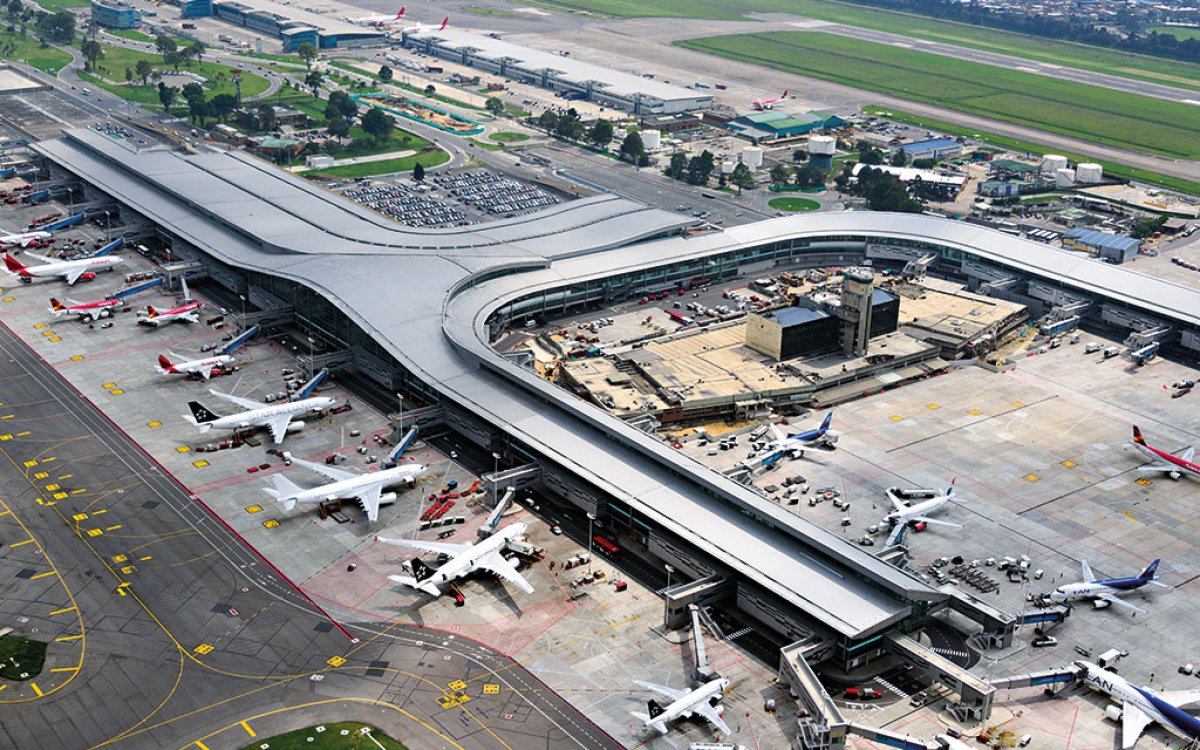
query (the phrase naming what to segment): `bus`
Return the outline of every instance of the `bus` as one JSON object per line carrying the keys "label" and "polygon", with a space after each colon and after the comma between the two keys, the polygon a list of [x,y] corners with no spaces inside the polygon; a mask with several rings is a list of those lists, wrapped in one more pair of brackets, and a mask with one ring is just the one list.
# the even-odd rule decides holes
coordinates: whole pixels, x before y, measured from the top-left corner
{"label": "bus", "polygon": [[611,559],[616,558],[620,552],[620,548],[615,544],[602,536],[596,535],[592,540],[596,551]]}

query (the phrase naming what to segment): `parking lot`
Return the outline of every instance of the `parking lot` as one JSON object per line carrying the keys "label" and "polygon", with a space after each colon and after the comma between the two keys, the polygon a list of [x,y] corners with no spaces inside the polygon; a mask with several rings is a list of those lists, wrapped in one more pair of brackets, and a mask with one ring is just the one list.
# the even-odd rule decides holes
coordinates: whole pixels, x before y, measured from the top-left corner
{"label": "parking lot", "polygon": [[484,170],[473,170],[466,172],[430,174],[420,184],[399,180],[352,185],[341,189],[343,195],[408,226],[431,227],[465,226],[499,217],[508,217],[531,212],[559,203],[561,199],[542,189],[504,175]]}

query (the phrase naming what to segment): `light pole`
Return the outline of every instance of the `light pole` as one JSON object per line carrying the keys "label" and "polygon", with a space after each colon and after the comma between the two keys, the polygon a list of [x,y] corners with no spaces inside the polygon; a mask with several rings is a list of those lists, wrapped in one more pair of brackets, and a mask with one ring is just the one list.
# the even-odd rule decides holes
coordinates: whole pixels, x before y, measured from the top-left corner
{"label": "light pole", "polygon": [[246,297],[244,294],[239,294],[239,298],[241,306],[241,327],[244,332],[246,329],[245,307]]}
{"label": "light pole", "polygon": [[315,375],[315,344],[313,336],[307,336],[307,339],[310,346],[309,375],[310,380]]}
{"label": "light pole", "polygon": [[671,583],[670,585],[671,576],[675,571],[674,567],[669,564],[665,564],[664,567],[667,574],[667,578],[665,590],[669,590]]}
{"label": "light pole", "polygon": [[595,514],[591,512],[587,512],[588,526],[588,544],[589,566],[589,574],[591,569],[591,559],[593,551],[593,523],[596,518]]}
{"label": "light pole", "polygon": [[493,475],[498,474],[498,463],[501,457],[499,452],[493,452],[492,456],[494,460],[494,464]]}

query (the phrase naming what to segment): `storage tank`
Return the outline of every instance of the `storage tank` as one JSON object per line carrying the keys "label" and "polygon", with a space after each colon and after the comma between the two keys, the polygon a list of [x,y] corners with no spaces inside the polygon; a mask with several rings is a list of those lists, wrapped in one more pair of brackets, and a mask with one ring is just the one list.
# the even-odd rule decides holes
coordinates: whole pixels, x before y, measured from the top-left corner
{"label": "storage tank", "polygon": [[741,161],[748,166],[751,170],[755,170],[761,167],[763,163],[763,149],[755,146],[750,146],[743,149],[741,156]]}
{"label": "storage tank", "polygon": [[828,169],[832,166],[833,157],[836,152],[836,139],[830,136],[818,135],[812,135],[809,140],[807,148],[810,163],[819,168]]}
{"label": "storage tank", "polygon": [[722,174],[728,175],[732,173],[736,166],[736,162],[729,160],[721,161],[720,168]]}
{"label": "storage tank", "polygon": [[641,135],[644,148],[648,151],[653,151],[661,148],[661,131],[657,130],[642,130]]}
{"label": "storage tank", "polygon": [[1041,168],[1041,172],[1048,174],[1056,174],[1058,170],[1066,168],[1068,164],[1068,159],[1064,156],[1053,154],[1048,154],[1043,157]]}
{"label": "storage tank", "polygon": [[1055,183],[1057,188],[1065,188],[1072,187],[1075,183],[1076,175],[1075,170],[1067,168],[1060,168],[1055,171]]}
{"label": "storage tank", "polygon": [[1103,179],[1103,167],[1095,163],[1082,163],[1077,166],[1076,171],[1076,181],[1081,184],[1095,184],[1100,183]]}

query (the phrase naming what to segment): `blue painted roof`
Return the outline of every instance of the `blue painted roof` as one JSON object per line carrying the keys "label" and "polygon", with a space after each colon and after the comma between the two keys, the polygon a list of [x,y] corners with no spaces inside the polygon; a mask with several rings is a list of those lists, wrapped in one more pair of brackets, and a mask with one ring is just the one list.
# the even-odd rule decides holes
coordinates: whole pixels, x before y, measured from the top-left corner
{"label": "blue painted roof", "polygon": [[904,144],[898,147],[907,152],[933,150],[961,145],[956,140],[948,138],[941,138]]}
{"label": "blue painted roof", "polygon": [[1072,228],[1065,233],[1064,239],[1076,240],[1085,244],[1097,247],[1105,247],[1123,250],[1140,247],[1140,240],[1122,235],[1083,228]]}

